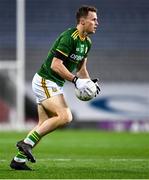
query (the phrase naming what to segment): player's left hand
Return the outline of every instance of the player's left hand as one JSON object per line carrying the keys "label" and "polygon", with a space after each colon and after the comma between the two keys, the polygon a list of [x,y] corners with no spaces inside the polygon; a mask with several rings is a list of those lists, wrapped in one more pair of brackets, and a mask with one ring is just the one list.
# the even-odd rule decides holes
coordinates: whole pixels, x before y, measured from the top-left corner
{"label": "player's left hand", "polygon": [[97,89],[95,97],[99,94],[100,90],[99,84],[98,83],[99,79],[97,77],[96,79],[92,79],[92,80],[95,84]]}

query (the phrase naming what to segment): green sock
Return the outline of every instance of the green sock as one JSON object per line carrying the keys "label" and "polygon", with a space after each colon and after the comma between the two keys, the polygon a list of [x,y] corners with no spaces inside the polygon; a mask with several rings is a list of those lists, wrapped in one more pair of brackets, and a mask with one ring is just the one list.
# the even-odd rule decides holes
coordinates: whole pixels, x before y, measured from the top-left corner
{"label": "green sock", "polygon": [[32,147],[36,145],[37,143],[41,138],[41,137],[35,130],[34,132],[27,136],[24,140],[24,142],[31,145]]}
{"label": "green sock", "polygon": [[17,162],[26,162],[26,157],[27,159],[26,155],[23,155],[25,154],[21,151],[18,151],[17,155],[14,157],[14,160]]}

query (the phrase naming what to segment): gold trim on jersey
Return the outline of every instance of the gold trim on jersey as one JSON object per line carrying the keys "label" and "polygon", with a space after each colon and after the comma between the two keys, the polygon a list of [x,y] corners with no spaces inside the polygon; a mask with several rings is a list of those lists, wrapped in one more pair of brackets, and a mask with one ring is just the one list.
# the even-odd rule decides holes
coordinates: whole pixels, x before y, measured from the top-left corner
{"label": "gold trim on jersey", "polygon": [[78,30],[76,30],[72,33],[71,37],[73,37],[77,32],[78,34]]}
{"label": "gold trim on jersey", "polygon": [[78,37],[79,33],[77,29],[76,31],[73,32],[71,36],[74,40]]}
{"label": "gold trim on jersey", "polygon": [[83,41],[87,38],[86,37],[82,37],[79,35],[81,41]]}
{"label": "gold trim on jersey", "polygon": [[74,40],[77,39],[78,35],[80,39],[82,41],[83,41],[87,38],[85,37],[81,37],[79,33],[78,29],[74,31],[71,36]]}
{"label": "gold trim on jersey", "polygon": [[45,93],[48,99],[49,98],[51,97],[46,85],[45,79],[43,77],[41,83]]}
{"label": "gold trim on jersey", "polygon": [[56,50],[65,56],[68,57],[68,55],[60,50],[58,49],[56,49]]}

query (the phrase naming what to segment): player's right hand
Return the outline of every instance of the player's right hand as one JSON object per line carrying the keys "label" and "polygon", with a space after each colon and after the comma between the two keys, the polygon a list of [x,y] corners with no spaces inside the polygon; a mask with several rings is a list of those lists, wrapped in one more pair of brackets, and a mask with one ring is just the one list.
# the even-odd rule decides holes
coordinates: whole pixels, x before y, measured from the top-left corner
{"label": "player's right hand", "polygon": [[87,81],[91,80],[89,79],[82,79],[75,76],[72,82],[74,83],[76,88],[79,89],[85,88],[84,87]]}

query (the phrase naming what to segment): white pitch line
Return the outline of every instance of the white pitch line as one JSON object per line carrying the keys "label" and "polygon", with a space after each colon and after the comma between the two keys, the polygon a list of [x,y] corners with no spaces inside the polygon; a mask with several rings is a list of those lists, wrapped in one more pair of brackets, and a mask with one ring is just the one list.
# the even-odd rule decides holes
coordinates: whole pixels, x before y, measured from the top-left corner
{"label": "white pitch line", "polygon": [[39,161],[71,161],[73,159],[71,159],[65,158],[67,159],[60,158],[54,159],[56,158],[47,158],[45,159],[36,159]]}
{"label": "white pitch line", "polygon": [[[98,160],[96,159],[78,159],[72,158],[74,159],[69,158],[71,159],[65,158],[49,158],[45,159],[36,159],[39,161],[83,161],[81,162],[85,161],[83,162],[87,161],[85,162],[94,161]],[[99,159],[99,161],[103,161],[105,159]]]}
{"label": "white pitch line", "polygon": [[[42,158],[41,159],[37,159],[37,161],[53,161],[66,162],[73,161],[88,162],[92,162],[96,161],[97,163],[97,161],[102,162],[100,161],[104,162],[103,161],[120,162],[129,162],[127,161],[132,162],[144,162],[142,161],[146,162],[149,162],[149,159],[137,158],[139,159],[129,158],[115,158],[105,159],[107,158],[103,159],[101,158],[97,159],[99,158],[93,159],[79,159],[75,158],[77,159],[73,158],[74,159],[68,158],[45,158],[47,159]],[[8,160],[6,159],[0,159],[0,162],[5,162]]]}
{"label": "white pitch line", "polygon": [[130,159],[132,158],[127,158],[119,159],[111,158],[110,161],[117,162],[126,162],[127,161],[136,162],[149,161],[149,159],[140,159],[142,158],[138,159],[132,159],[134,158]]}
{"label": "white pitch line", "polygon": [[74,159],[76,158],[73,159],[69,158],[71,159],[65,158],[49,158],[45,159],[36,159],[39,161],[78,161],[87,162],[91,161],[89,162],[96,161],[105,161],[120,162],[124,162],[128,161],[135,162],[141,162],[146,161],[144,162],[149,162],[149,159],[143,159],[139,158],[141,159],[126,158],[121,158],[123,159],[118,158],[104,159]]}

